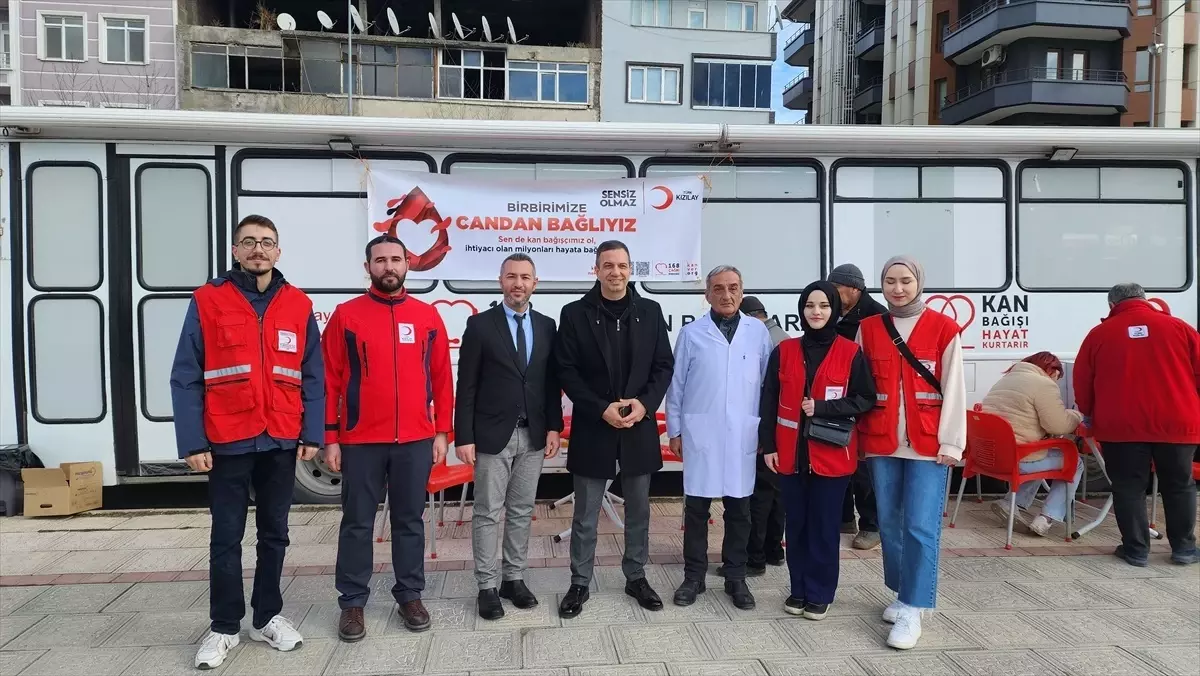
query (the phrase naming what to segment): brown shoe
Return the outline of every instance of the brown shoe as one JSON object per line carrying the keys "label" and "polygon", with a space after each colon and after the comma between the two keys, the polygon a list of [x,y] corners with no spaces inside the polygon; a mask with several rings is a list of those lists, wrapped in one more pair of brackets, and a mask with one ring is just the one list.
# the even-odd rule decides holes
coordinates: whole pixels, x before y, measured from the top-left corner
{"label": "brown shoe", "polygon": [[357,642],[365,637],[365,626],[364,611],[361,607],[342,609],[338,627],[338,635],[341,640],[345,642]]}
{"label": "brown shoe", "polygon": [[403,620],[405,627],[411,631],[416,632],[428,630],[431,626],[431,622],[429,614],[421,600],[418,599],[402,604],[399,609],[399,613]]}

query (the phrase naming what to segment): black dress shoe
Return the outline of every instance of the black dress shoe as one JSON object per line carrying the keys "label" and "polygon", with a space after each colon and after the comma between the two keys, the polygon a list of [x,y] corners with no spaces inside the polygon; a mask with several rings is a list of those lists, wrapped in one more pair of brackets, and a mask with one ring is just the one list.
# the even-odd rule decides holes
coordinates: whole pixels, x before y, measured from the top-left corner
{"label": "black dress shoe", "polygon": [[731,597],[736,608],[743,610],[750,610],[755,608],[756,602],[747,585],[744,580],[732,581],[727,580],[725,583],[725,593]]}
{"label": "black dress shoe", "polygon": [[559,612],[560,617],[569,619],[577,616],[581,613],[583,606],[590,598],[590,592],[586,586],[572,584],[560,603]]}
{"label": "black dress shoe", "polygon": [[500,598],[508,599],[513,602],[514,606],[520,609],[529,609],[538,606],[538,601],[536,597],[522,580],[504,581],[499,588],[499,594]]}
{"label": "black dress shoe", "polygon": [[633,581],[627,581],[625,588],[625,593],[630,596],[636,599],[639,605],[645,609],[655,611],[663,609],[663,602],[659,596],[653,589],[645,578],[641,578]]}
{"label": "black dress shoe", "polygon": [[781,566],[785,564],[786,560],[785,554],[781,553],[777,555],[768,556],[766,561],[769,565],[774,566]]}
{"label": "black dress shoe", "polygon": [[706,589],[704,580],[685,579],[676,591],[674,595],[674,604],[678,606],[689,606],[694,603],[698,594],[703,593]]}
{"label": "black dress shoe", "polygon": [[504,617],[505,613],[500,597],[495,588],[491,588],[479,591],[477,603],[478,607],[478,613],[481,618],[487,620],[496,620]]}

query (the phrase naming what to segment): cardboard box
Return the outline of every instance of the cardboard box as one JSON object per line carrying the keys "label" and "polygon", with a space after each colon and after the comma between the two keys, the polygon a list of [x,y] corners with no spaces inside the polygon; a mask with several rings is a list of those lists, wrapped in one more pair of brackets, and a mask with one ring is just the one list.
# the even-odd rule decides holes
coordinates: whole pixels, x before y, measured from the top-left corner
{"label": "cardboard box", "polygon": [[98,462],[78,462],[74,463],[63,463],[57,468],[22,468],[22,480],[24,484],[24,516],[58,516],[74,514],[100,508],[102,504],[102,465]]}

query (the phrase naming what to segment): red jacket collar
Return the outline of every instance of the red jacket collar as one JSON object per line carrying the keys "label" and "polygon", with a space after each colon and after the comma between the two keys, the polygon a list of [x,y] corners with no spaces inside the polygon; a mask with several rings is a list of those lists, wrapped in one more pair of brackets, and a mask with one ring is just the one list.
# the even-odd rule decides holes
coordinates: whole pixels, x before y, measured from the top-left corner
{"label": "red jacket collar", "polygon": [[399,293],[395,295],[388,295],[371,286],[368,290],[368,295],[373,299],[380,302],[388,304],[398,304],[402,303],[406,300],[408,295],[406,289],[402,287]]}
{"label": "red jacket collar", "polygon": [[1111,309],[1109,315],[1101,321],[1114,318],[1119,315],[1132,312],[1143,311],[1149,311],[1160,312],[1157,308],[1146,300],[1138,299],[1129,299],[1119,303]]}

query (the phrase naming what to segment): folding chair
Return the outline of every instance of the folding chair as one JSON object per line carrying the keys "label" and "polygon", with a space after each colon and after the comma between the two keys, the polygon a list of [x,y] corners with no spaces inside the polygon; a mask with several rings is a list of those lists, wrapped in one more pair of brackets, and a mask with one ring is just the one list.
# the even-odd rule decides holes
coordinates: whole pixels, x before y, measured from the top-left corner
{"label": "folding chair", "polygon": [[[967,447],[966,462],[951,523],[956,520],[967,480],[973,476],[983,475],[1009,482],[1010,491],[1010,506],[1005,549],[1011,550],[1013,529],[1016,512],[1016,491],[1023,482],[1050,480],[1073,481],[1079,461],[1079,454],[1074,444],[1065,439],[1051,439],[1025,444],[1018,444],[1010,424],[998,415],[975,410],[967,413]],[[1021,474],[1019,465],[1022,459],[1034,453],[1058,448],[1064,457],[1062,469]],[[1069,492],[1066,496],[1066,542],[1072,541],[1074,495]]]}

